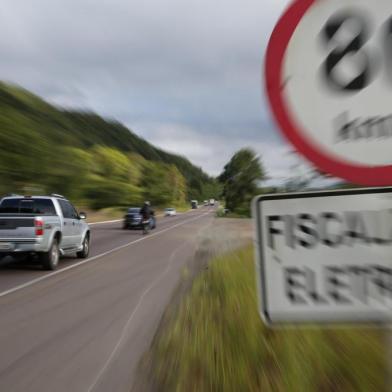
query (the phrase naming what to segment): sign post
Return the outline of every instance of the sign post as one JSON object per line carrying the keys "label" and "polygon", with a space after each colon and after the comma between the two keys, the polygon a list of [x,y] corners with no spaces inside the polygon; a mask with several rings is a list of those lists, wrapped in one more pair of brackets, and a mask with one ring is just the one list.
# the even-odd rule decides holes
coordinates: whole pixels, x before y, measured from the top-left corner
{"label": "sign post", "polygon": [[[352,183],[367,186],[392,186],[392,0],[294,0],[275,27],[267,50],[265,67],[266,91],[273,115],[281,131],[297,151],[323,172],[342,178]],[[256,240],[258,256],[262,316],[268,324],[290,322],[375,322],[392,323],[392,230],[391,226],[392,196],[391,189],[344,191],[342,192],[258,197],[254,202],[254,214],[258,229]],[[387,344],[392,352],[392,336],[390,331]]]}

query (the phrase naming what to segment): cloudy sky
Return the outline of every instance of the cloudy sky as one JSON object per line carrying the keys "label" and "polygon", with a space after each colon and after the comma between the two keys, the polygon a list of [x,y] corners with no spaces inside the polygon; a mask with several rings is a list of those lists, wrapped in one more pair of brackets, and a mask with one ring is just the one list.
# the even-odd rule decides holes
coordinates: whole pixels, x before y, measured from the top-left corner
{"label": "cloudy sky", "polygon": [[93,110],[104,116],[115,118],[152,143],[167,150],[184,155],[212,175],[217,175],[234,152],[244,146],[251,146],[260,154],[270,176],[279,179],[287,176],[293,159],[286,152],[290,149],[277,132],[271,121],[262,91],[262,63],[269,36],[278,17],[289,0],[36,0],[2,0],[0,4],[0,79],[20,84],[56,104],[68,107]]}

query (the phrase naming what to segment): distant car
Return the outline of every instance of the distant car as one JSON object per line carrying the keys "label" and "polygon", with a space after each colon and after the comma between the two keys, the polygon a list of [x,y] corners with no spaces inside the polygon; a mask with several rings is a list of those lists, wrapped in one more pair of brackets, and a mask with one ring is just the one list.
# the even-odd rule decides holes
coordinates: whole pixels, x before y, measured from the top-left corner
{"label": "distant car", "polygon": [[164,212],[164,215],[167,216],[176,216],[177,214],[176,210],[173,208],[166,208]]}
{"label": "distant car", "polygon": [[[142,220],[143,222],[142,216],[140,213],[140,208],[137,207],[133,207],[128,209],[126,215],[124,216],[123,227],[124,230],[129,229],[139,229],[139,230],[143,229]],[[154,215],[152,215],[150,221],[150,229],[155,229],[156,227],[156,219]]]}
{"label": "distant car", "polygon": [[209,201],[208,200],[204,200],[204,206],[209,206]]}
{"label": "distant car", "polygon": [[198,201],[196,200],[191,200],[191,208],[194,209],[198,209]]}

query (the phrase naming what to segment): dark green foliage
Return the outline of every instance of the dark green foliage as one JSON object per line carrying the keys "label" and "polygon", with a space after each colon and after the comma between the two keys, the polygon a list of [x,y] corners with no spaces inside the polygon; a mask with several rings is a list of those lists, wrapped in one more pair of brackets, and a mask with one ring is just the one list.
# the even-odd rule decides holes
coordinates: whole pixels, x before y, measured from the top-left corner
{"label": "dark green foliage", "polygon": [[243,215],[249,215],[250,211],[250,204],[253,197],[257,194],[259,182],[265,178],[265,172],[259,159],[254,152],[250,149],[245,148],[238,151],[224,168],[224,172],[220,175],[219,180],[223,185],[223,195],[225,199],[226,207],[231,211]]}
{"label": "dark green foliage", "polygon": [[178,200],[180,204],[185,203],[185,198],[186,186],[184,178],[175,166],[162,165],[152,162],[148,162],[144,168],[142,186],[145,190],[144,195],[145,200],[149,200],[153,205],[170,205],[173,200]]}
{"label": "dark green foliage", "polygon": [[96,180],[88,184],[85,192],[86,196],[91,202],[91,208],[100,209],[109,206],[137,206],[142,204],[143,199],[141,190],[137,187],[117,181]]}
{"label": "dark green foliage", "polygon": [[[136,203],[155,192],[160,197],[150,197],[160,202],[183,203],[195,196],[204,197],[204,187],[214,184],[214,180],[189,162],[186,158],[165,152],[153,146],[116,121],[104,119],[93,113],[70,111],[60,109],[50,105],[36,96],[18,87],[0,83],[0,194],[11,192],[26,192],[33,193],[52,192],[63,193],[71,198],[85,201],[95,207],[100,207]],[[166,173],[166,181],[173,174],[181,189],[176,192],[168,188],[150,189],[155,183],[142,182],[143,173],[149,174],[150,165],[161,173]],[[175,165],[177,172],[171,170]]]}

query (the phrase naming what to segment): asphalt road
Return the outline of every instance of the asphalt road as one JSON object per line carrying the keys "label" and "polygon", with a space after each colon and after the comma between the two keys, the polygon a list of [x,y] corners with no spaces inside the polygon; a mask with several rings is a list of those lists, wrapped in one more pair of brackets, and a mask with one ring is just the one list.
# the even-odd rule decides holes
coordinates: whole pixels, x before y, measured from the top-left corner
{"label": "asphalt road", "polygon": [[59,270],[53,273],[42,271],[38,266],[26,264],[7,264],[0,267],[0,391],[58,392],[65,391],[129,391],[133,383],[138,362],[150,345],[160,319],[180,278],[182,268],[194,254],[200,234],[211,227],[215,212],[209,208],[202,208],[179,216],[158,219],[158,227],[147,236],[142,236],[141,231],[123,231],[119,222],[92,226],[91,257],[85,261],[69,258],[63,259]]}

